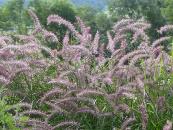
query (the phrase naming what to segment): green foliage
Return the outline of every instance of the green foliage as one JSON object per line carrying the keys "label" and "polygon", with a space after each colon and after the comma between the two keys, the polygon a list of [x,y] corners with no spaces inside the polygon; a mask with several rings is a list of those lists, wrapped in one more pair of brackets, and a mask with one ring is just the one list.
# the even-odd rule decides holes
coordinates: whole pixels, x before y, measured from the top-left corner
{"label": "green foliage", "polygon": [[84,22],[85,20],[86,25],[90,26],[92,29],[93,34],[95,34],[97,30],[97,27],[95,19],[96,19],[96,16],[98,12],[98,10],[88,6],[84,6],[77,8],[77,14]]}
{"label": "green foliage", "polygon": [[[147,107],[147,111],[149,116],[149,120],[148,129],[158,129],[158,130],[162,129],[163,126],[167,120],[173,121],[173,116],[172,118],[173,110],[171,107],[173,104],[173,99],[172,101],[173,95],[172,91],[173,79],[173,75],[171,74],[167,74],[167,72],[163,71],[161,71],[159,76],[156,77],[155,85],[154,86],[150,86],[146,87],[146,92],[148,96]],[[163,106],[160,107],[163,107],[159,109],[156,104],[157,104],[158,98],[162,96],[166,98],[165,99]]]}
{"label": "green foliage", "polygon": [[101,41],[102,43],[106,43],[107,39],[107,38],[106,35],[107,37],[106,33],[109,29],[110,31],[113,24],[113,21],[111,19],[106,13],[102,12],[100,14],[99,12],[96,16],[95,20],[97,28],[99,31],[101,35]]}
{"label": "green foliage", "polygon": [[112,29],[111,28],[113,23],[113,22],[106,12],[101,12],[98,10],[89,6],[83,6],[76,8],[77,12],[76,10],[78,16],[84,21],[86,22],[84,23],[93,29],[91,30],[93,35],[95,35],[96,32],[99,31],[101,35],[101,42],[104,43],[107,41],[106,34],[107,31]]}
{"label": "green foliage", "polygon": [[101,11],[102,9],[103,11],[106,7],[106,0],[71,0],[72,3],[78,6],[92,6],[90,7],[95,8]]}
{"label": "green foliage", "polygon": [[164,7],[162,7],[162,13],[165,17],[168,22],[171,23],[173,22],[173,0],[164,0]]}
{"label": "green foliage", "polygon": [[[1,90],[0,95],[0,129],[3,130],[20,130],[20,127],[22,127],[20,122],[24,122],[24,121],[28,120],[28,118],[23,116],[15,115],[11,115],[13,114],[9,113],[9,110],[14,106],[8,105],[8,104],[6,100],[7,98],[2,95],[3,93]],[[1,89],[2,91],[2,88]]]}
{"label": "green foliage", "polygon": [[27,29],[28,21],[28,16],[25,14],[27,14],[24,3],[24,0],[9,0],[9,1],[4,4],[4,5],[0,7],[0,28],[4,30],[20,33],[26,33]]}

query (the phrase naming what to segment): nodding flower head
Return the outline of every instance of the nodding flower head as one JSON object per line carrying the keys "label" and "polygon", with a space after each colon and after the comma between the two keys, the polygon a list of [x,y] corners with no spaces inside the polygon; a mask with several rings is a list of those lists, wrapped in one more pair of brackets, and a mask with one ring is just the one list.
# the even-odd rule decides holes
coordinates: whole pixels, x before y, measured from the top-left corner
{"label": "nodding flower head", "polygon": [[51,53],[51,57],[56,58],[58,54],[58,52],[55,48],[54,50],[51,50],[50,55]]}
{"label": "nodding flower head", "polygon": [[[21,109],[20,114],[28,116],[29,120],[26,121],[26,127],[41,130],[71,129],[71,127],[78,128],[80,127],[80,122],[64,119],[66,120],[56,123],[59,118],[60,114],[66,117],[75,119],[75,117],[85,118],[87,113],[91,115],[86,117],[95,116],[94,120],[103,120],[107,118],[101,118],[108,116],[113,119],[116,118],[118,122],[122,122],[121,124],[115,125],[123,130],[129,129],[132,123],[135,123],[135,116],[136,111],[130,107],[131,103],[135,103],[136,106],[139,100],[145,103],[138,104],[139,112],[137,115],[141,114],[141,119],[136,122],[142,125],[143,130],[149,129],[150,118],[147,112],[147,106],[149,101],[145,89],[145,85],[150,85],[155,86],[156,74],[160,75],[161,70],[166,70],[162,72],[172,73],[172,60],[168,53],[163,50],[162,42],[167,42],[172,37],[162,37],[152,42],[147,34],[146,30],[150,28],[150,24],[144,21],[128,19],[124,19],[116,23],[112,29],[112,30],[107,31],[107,43],[102,43],[102,36],[98,30],[93,37],[91,32],[92,28],[88,27],[79,17],[76,17],[77,25],[70,22],[58,15],[50,15],[47,19],[47,24],[55,23],[59,25],[64,25],[67,29],[66,33],[63,40],[59,39],[54,32],[49,31],[41,25],[39,19],[32,9],[28,11],[33,20],[34,24],[34,30],[31,34],[23,35],[16,35],[11,38],[7,36],[0,36],[0,85],[9,86],[16,78],[20,73],[24,74],[21,81],[14,82],[15,84],[20,82],[19,86],[30,87],[25,90],[32,89],[35,93],[33,86],[40,87],[36,89],[41,91],[38,96],[42,96],[40,99],[40,105],[46,105],[46,111],[32,109],[32,105],[23,103],[17,104]],[[156,107],[159,112],[162,110],[166,99],[163,97],[159,97],[156,103]],[[163,33],[173,28],[173,25],[168,25],[160,28],[159,32]],[[172,122],[167,121],[163,129],[168,130],[172,130]],[[44,94],[43,93],[42,88],[48,89],[47,85],[53,87]],[[36,81],[38,80],[37,76],[45,77],[37,85]],[[48,47],[53,42],[53,47],[59,49],[52,49]],[[136,44],[135,48],[131,48],[131,44]],[[14,105],[12,109],[13,110],[18,109]],[[25,99],[28,95],[24,95]],[[38,119],[33,119],[33,117]],[[53,121],[53,126],[51,121]]]}

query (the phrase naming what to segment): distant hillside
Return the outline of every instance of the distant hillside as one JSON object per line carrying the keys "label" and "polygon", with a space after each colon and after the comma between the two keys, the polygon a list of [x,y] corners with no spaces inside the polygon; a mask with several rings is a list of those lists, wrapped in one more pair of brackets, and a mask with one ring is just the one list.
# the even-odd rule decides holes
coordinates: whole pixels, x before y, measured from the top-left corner
{"label": "distant hillside", "polygon": [[102,10],[106,8],[106,2],[105,1],[107,0],[71,0],[73,4],[78,5],[76,6],[81,6],[86,5],[91,6],[98,9]]}
{"label": "distant hillside", "polygon": [[[90,6],[91,6],[97,9],[102,10],[106,8],[106,2],[105,1],[107,0],[70,0],[72,4],[79,6],[85,6],[83,5]],[[0,0],[0,5],[4,4],[4,3],[8,1],[6,0]],[[27,2],[30,0],[25,0],[27,4]]]}

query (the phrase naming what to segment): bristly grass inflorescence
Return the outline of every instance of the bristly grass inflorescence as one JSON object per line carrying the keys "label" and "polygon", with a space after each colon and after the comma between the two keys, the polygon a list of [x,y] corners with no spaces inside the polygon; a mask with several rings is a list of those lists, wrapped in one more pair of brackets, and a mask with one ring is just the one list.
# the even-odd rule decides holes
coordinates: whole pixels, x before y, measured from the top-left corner
{"label": "bristly grass inflorescence", "polygon": [[[23,35],[15,35],[13,38],[9,36],[0,36],[0,83],[5,87],[7,87],[14,81],[15,77],[22,73],[28,78],[52,66],[57,68],[54,78],[46,76],[44,81],[54,87],[40,97],[39,104],[48,106],[48,110],[36,110],[28,104],[21,104],[27,108],[20,113],[28,116],[31,118],[26,122],[26,128],[23,129],[31,128],[41,130],[72,129],[86,129],[85,125],[83,120],[79,120],[78,115],[89,115],[99,120],[108,118],[115,120],[119,120],[120,124],[116,126],[112,120],[108,129],[119,128],[123,130],[139,128],[144,130],[148,129],[150,123],[150,114],[148,111],[148,105],[150,101],[156,100],[155,105],[157,111],[164,111],[163,104],[165,104],[165,99],[164,95],[159,96],[158,99],[151,99],[150,95],[148,95],[148,92],[155,85],[157,77],[163,71],[170,75],[173,72],[171,56],[165,52],[162,46],[162,42],[169,41],[172,36],[164,36],[152,42],[146,32],[150,27],[151,25],[145,21],[128,19],[124,19],[118,22],[113,26],[112,30],[107,32],[108,43],[104,45],[100,41],[100,34],[98,31],[93,37],[91,33],[91,28],[86,25],[79,17],[76,17],[78,27],[58,15],[50,15],[47,19],[47,24],[49,25],[53,23],[67,27],[68,30],[65,35],[63,41],[59,40],[55,33],[47,30],[43,27],[35,13],[30,8],[29,13],[34,23],[34,30],[31,34]],[[40,38],[45,41],[57,42],[59,44],[63,44],[61,49],[53,49],[53,50],[42,44]],[[166,25],[158,31],[161,34],[172,29],[172,25]],[[165,130],[172,130],[172,122],[168,121],[161,127]],[[52,123],[60,114],[68,118],[63,121]],[[139,45],[136,48],[129,50],[127,49],[130,43]],[[75,39],[75,44],[70,42],[70,33]],[[105,51],[109,51],[111,55],[109,56],[105,56]],[[49,55],[44,55],[43,51],[48,54]],[[136,104],[138,110],[134,109]]]}

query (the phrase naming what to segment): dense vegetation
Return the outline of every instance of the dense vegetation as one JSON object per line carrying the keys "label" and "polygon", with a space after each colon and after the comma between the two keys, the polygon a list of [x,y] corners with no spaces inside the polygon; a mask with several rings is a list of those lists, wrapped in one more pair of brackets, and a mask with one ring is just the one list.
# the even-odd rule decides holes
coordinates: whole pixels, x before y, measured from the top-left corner
{"label": "dense vegetation", "polygon": [[0,8],[0,29],[1,27],[0,43],[0,130],[72,130],[70,129],[80,130],[172,130],[173,114],[173,60],[172,37],[173,27],[172,23],[171,4],[172,0],[107,0],[108,7],[107,10],[101,10],[88,6],[77,6],[73,5],[67,0],[30,0],[26,6],[25,0],[10,0],[10,2],[3,4]]}

